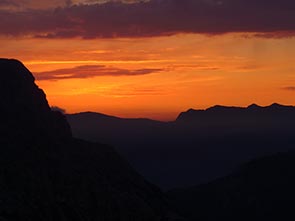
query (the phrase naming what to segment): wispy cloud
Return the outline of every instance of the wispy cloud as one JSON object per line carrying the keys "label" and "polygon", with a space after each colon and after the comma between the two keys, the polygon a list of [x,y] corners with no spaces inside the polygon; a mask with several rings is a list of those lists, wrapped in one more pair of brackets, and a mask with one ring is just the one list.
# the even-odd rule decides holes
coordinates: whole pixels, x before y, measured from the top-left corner
{"label": "wispy cloud", "polygon": [[169,62],[173,62],[176,60],[161,59],[151,60],[147,59],[149,60],[41,60],[27,61],[23,62],[27,65],[32,65],[49,64],[47,65],[54,64],[89,64],[93,65],[108,64],[137,64],[156,63]]}
{"label": "wispy cloud", "polygon": [[42,72],[34,73],[37,80],[51,80],[74,79],[78,79],[91,78],[101,76],[132,76],[145,75],[160,72],[164,70],[162,69],[148,69],[150,68],[131,70],[111,67],[107,67],[102,65],[85,65],[83,66],[79,66],[72,68],[63,69],[59,69],[51,71]]}
{"label": "wispy cloud", "polygon": [[123,97],[127,97],[144,96],[151,96],[164,95],[168,94],[168,91],[163,89],[155,88],[138,88],[135,87],[127,89],[121,88],[117,89],[105,94],[105,96],[117,97],[118,98]]}

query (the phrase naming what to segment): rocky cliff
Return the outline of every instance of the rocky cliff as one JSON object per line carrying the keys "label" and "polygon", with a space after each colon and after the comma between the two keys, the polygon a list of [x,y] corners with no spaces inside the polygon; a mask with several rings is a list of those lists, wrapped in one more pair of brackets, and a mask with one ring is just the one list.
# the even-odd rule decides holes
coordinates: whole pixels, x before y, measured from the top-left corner
{"label": "rocky cliff", "polygon": [[169,208],[165,197],[159,189],[146,181],[131,168],[110,146],[88,142],[72,138],[70,128],[63,115],[57,112],[51,111],[43,91],[36,86],[33,75],[18,60],[0,59],[0,185],[0,220],[47,221],[69,220],[74,221],[86,220],[123,221],[133,221],[172,220],[176,217]]}

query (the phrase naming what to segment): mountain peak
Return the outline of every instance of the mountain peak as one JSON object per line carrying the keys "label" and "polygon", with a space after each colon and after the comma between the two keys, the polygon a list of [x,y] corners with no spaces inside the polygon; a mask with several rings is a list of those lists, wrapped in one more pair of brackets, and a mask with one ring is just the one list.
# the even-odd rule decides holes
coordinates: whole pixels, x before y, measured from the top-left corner
{"label": "mountain peak", "polygon": [[1,102],[0,105],[1,109],[6,109],[8,108],[10,112],[12,108],[16,110],[23,110],[24,109],[30,111],[49,111],[50,109],[46,99],[45,93],[34,83],[35,79],[31,73],[20,61],[12,59],[0,59],[0,86],[1,100],[5,99],[5,102]]}
{"label": "mountain peak", "polygon": [[240,109],[240,107],[228,106],[218,105],[214,105],[216,106],[211,107],[205,110],[208,111],[223,111],[233,109]]}
{"label": "mountain peak", "polygon": [[274,103],[272,104],[268,107],[275,108],[283,108],[287,106],[283,105],[282,105],[278,103]]}
{"label": "mountain peak", "polygon": [[250,105],[246,108],[249,109],[258,109],[262,107],[254,103]]}
{"label": "mountain peak", "polygon": [[2,132],[4,138],[7,138],[10,133],[16,135],[21,139],[37,139],[38,137],[57,138],[62,138],[71,137],[71,133],[70,128],[62,114],[51,110],[46,99],[46,95],[35,83],[35,79],[32,74],[20,61],[13,59],[2,59],[0,61],[0,115],[1,121],[0,132]]}

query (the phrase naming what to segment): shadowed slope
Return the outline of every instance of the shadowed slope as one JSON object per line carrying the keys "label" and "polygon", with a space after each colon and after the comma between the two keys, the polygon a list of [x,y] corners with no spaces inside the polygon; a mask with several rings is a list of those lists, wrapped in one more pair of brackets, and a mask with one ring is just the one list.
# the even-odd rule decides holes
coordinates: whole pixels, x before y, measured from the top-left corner
{"label": "shadowed slope", "polygon": [[147,182],[140,176],[109,146],[88,142],[72,138],[70,128],[62,114],[51,111],[46,100],[45,94],[35,85],[33,75],[17,60],[0,59],[0,114],[1,118],[0,135],[0,219],[6,220],[43,221],[56,221],[61,220],[78,221],[83,220],[128,221],[172,220],[173,214],[168,207],[166,199],[160,190]]}
{"label": "shadowed slope", "polygon": [[253,161],[244,165],[238,170],[226,177],[214,181],[208,184],[193,187],[185,189],[179,189],[169,192],[170,197],[175,203],[181,212],[195,220],[211,220],[209,221],[226,220],[230,221],[239,220],[293,220],[295,217],[294,213],[295,195],[295,176],[294,172],[295,166],[295,152],[289,152],[259,159]]}

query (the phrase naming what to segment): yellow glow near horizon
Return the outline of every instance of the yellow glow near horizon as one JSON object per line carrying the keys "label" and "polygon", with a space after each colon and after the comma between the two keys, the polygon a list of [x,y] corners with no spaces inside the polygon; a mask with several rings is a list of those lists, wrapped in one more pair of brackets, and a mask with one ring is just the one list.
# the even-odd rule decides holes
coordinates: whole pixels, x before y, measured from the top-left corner
{"label": "yellow glow near horizon", "polygon": [[171,120],[180,112],[190,108],[205,108],[217,104],[246,106],[252,103],[267,105],[274,102],[278,102],[286,104],[294,104],[294,91],[283,89],[295,87],[295,38],[275,39],[258,38],[252,37],[245,38],[242,34],[231,34],[216,36],[209,36],[189,34],[180,34],[176,36],[134,39],[97,39],[89,40],[73,39],[69,40],[61,39],[26,39],[0,38],[2,56],[19,59],[34,73],[64,69],[74,69],[78,66],[87,65],[100,65],[109,68],[116,68],[126,70],[153,69],[161,69],[162,71],[144,75],[128,76],[96,75],[90,78],[36,81],[38,85],[45,90],[50,104],[62,107],[69,112],[94,111],[126,117],[147,117],[164,120]]}

